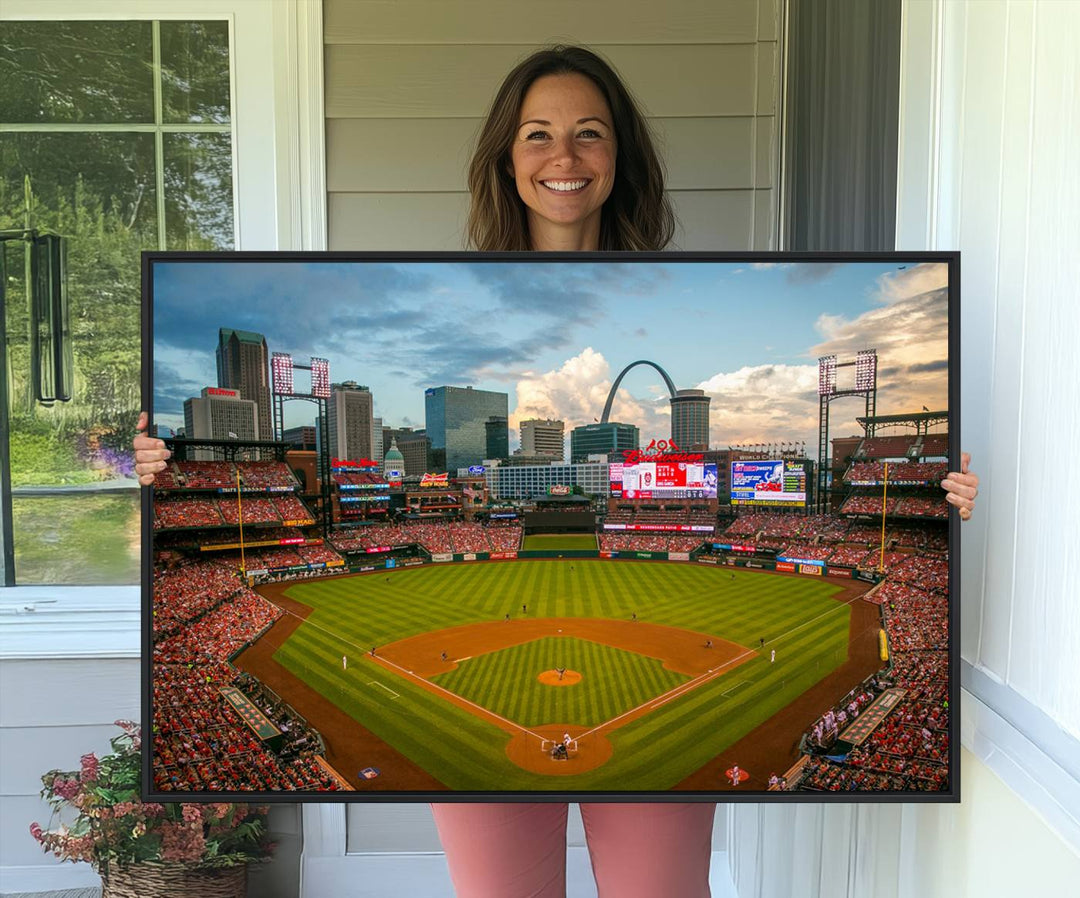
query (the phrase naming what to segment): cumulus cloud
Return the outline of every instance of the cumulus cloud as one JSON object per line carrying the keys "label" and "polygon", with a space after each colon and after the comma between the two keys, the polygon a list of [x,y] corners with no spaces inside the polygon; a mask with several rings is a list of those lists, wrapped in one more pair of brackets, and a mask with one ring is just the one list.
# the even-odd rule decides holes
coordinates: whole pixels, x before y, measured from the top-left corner
{"label": "cumulus cloud", "polygon": [[[516,383],[516,407],[509,417],[510,428],[518,428],[521,421],[531,418],[548,418],[564,420],[567,433],[575,427],[591,423],[600,418],[613,382],[611,367],[605,357],[591,347],[586,347],[582,352],[562,363],[558,368],[538,373],[524,372]],[[638,425],[644,438],[666,438],[670,432],[670,414],[666,394],[656,399],[643,399],[632,396],[625,388],[620,387],[613,401],[610,420]]]}
{"label": "cumulus cloud", "polygon": [[[878,353],[878,414],[918,412],[925,406],[934,411],[947,408],[947,267],[942,264],[927,264],[887,273],[878,278],[872,298],[876,307],[850,319],[840,315],[821,314],[815,325],[821,340],[807,352],[814,361],[805,365],[759,365],[717,374],[697,385],[711,396],[711,444],[717,447],[745,443],[805,441],[811,454],[816,448],[819,412],[817,358],[835,353],[841,360],[853,359],[859,350],[874,348]],[[834,400],[830,409],[830,435],[834,437],[862,433],[856,419],[866,412],[861,398]],[[854,367],[838,371],[838,387],[854,387]]]}
{"label": "cumulus cloud", "polygon": [[[822,340],[810,350],[813,357],[834,354],[842,359],[853,358],[858,350],[876,348],[878,357],[878,414],[897,414],[920,411],[924,405],[934,411],[947,408],[947,332],[948,325],[947,266],[933,262],[887,273],[878,278],[874,299],[878,307],[849,320],[841,316],[822,315],[815,324]],[[854,378],[853,368],[839,373],[838,385],[845,386],[844,377]]]}
{"label": "cumulus cloud", "polygon": [[717,448],[735,444],[805,440],[809,447],[816,444],[818,410],[816,365],[775,365],[745,366],[733,372],[719,373],[696,386],[711,396],[710,415],[710,444]]}

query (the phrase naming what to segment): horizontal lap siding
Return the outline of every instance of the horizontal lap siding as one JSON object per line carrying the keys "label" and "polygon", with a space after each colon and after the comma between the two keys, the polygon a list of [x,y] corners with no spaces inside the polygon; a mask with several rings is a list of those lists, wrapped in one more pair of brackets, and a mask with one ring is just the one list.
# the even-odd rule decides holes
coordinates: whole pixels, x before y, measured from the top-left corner
{"label": "horizontal lap siding", "polygon": [[573,34],[546,33],[547,24],[536,25],[536,6],[518,3],[369,2],[365,0],[327,0],[324,10],[329,249],[461,249],[468,201],[464,178],[473,145],[494,90],[511,67],[540,44],[558,41],[588,43],[612,61],[646,108],[668,171],[668,184],[679,219],[674,249],[775,249],[776,172],[779,51],[775,0],[733,3],[679,2],[661,9],[651,2],[549,3],[543,7],[543,23],[574,22]]}

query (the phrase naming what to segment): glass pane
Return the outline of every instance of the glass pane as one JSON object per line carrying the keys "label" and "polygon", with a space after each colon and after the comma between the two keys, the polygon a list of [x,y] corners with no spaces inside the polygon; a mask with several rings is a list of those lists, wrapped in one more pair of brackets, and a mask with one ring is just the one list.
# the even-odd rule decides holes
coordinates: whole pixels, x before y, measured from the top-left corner
{"label": "glass pane", "polygon": [[162,78],[163,121],[167,123],[229,123],[230,117],[229,43],[228,23],[224,21],[190,22],[163,21],[160,26]]}
{"label": "glass pane", "polygon": [[171,250],[230,250],[234,244],[231,135],[227,133],[207,134],[164,134],[166,237],[167,248]]}
{"label": "glass pane", "polygon": [[77,585],[132,584],[139,583],[140,559],[140,513],[139,490],[133,489],[126,493],[61,495],[45,498],[13,498],[16,571],[19,584],[54,584]]}
{"label": "glass pane", "polygon": [[7,123],[121,123],[154,121],[151,22],[123,21],[14,22],[6,21],[0,31],[0,121]]}

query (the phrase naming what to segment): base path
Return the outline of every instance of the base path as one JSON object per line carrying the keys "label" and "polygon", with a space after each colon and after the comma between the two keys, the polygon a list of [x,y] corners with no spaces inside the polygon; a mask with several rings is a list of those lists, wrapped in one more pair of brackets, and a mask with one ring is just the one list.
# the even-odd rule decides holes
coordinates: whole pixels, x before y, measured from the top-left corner
{"label": "base path", "polygon": [[[327,748],[326,760],[353,788],[362,791],[445,791],[447,787],[424,769],[365,728],[354,719],[275,660],[272,656],[311,612],[311,608],[284,596],[284,591],[294,584],[286,582],[260,586],[257,591],[288,612],[262,637],[233,661],[234,666],[250,673],[274,691],[305,718],[323,737]],[[383,774],[372,781],[361,778],[358,772],[368,767],[378,767]]]}
{"label": "base path", "polygon": [[848,587],[834,598],[839,602],[850,603],[851,612],[847,661],[705,765],[673,787],[674,790],[737,791],[724,772],[734,764],[750,773],[749,779],[741,781],[739,789],[767,790],[769,773],[781,775],[800,757],[798,746],[802,735],[820,716],[848,693],[852,688],[883,668],[879,653],[878,632],[881,626],[880,607],[858,598],[871,588],[872,584],[829,579],[834,583]]}

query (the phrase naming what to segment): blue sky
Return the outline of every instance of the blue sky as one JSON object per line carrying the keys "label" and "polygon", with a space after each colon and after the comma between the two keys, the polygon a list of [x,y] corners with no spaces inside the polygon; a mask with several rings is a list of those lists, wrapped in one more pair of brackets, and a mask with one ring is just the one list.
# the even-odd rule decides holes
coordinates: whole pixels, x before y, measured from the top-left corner
{"label": "blue sky", "polygon": [[[264,333],[271,351],[329,358],[332,381],[355,380],[372,388],[377,413],[389,426],[424,426],[423,389],[443,385],[471,386],[508,392],[511,424],[533,416],[563,418],[568,429],[599,417],[612,382],[629,362],[649,358],[667,371],[678,388],[705,388],[712,396],[712,445],[798,439],[816,445],[818,355],[836,351],[842,361],[864,347],[879,349],[878,411],[882,414],[946,408],[946,266],[869,263],[550,262],[539,258],[520,262],[245,262],[158,262],[154,268],[155,420],[173,428],[182,422],[182,400],[215,383],[214,351],[219,326]],[[645,439],[669,436],[666,390],[657,372],[640,365],[623,379],[611,418],[638,424]],[[856,433],[861,401],[834,402],[832,436]],[[287,404],[287,425],[306,423],[313,408],[307,403]]]}

